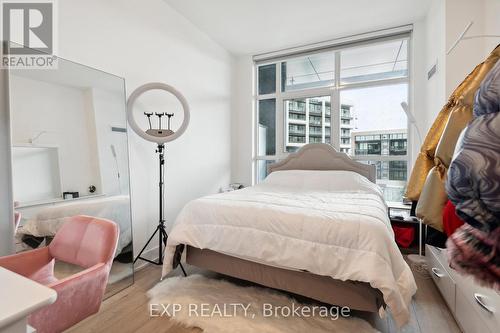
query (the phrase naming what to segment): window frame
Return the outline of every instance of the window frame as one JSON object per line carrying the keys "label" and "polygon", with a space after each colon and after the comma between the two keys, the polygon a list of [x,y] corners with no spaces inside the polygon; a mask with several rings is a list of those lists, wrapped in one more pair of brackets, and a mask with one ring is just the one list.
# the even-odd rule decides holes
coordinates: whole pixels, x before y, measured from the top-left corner
{"label": "window frame", "polygon": [[[400,84],[407,84],[407,93],[409,109],[412,113],[412,89],[413,83],[412,76],[412,31],[394,35],[375,38],[317,50],[308,51],[261,61],[254,61],[254,120],[252,125],[254,134],[252,167],[253,173],[252,184],[256,184],[258,180],[258,160],[273,160],[278,161],[287,157],[290,153],[286,151],[285,136],[288,132],[284,107],[285,100],[292,99],[300,99],[330,96],[330,131],[331,145],[339,152],[341,141],[340,135],[341,111],[340,95],[342,91],[362,88],[366,88]],[[407,40],[407,76],[403,77],[375,80],[363,82],[349,83],[342,84],[340,79],[341,69],[341,54],[342,50],[360,46],[379,44],[396,40]],[[332,50],[334,54],[334,83],[324,87],[286,91],[282,91],[282,84],[281,80],[282,68],[281,64],[285,61],[310,54],[316,54]],[[259,100],[275,99],[276,133],[275,141],[276,149],[275,155],[258,155],[259,139]],[[412,154],[412,127],[408,118],[406,127],[407,139],[407,148],[406,155],[354,155],[350,156],[353,160],[362,161],[407,161],[407,175],[409,175],[410,162]],[[276,66],[275,93],[259,95],[259,66],[274,64]],[[309,136],[306,125],[306,138]]]}

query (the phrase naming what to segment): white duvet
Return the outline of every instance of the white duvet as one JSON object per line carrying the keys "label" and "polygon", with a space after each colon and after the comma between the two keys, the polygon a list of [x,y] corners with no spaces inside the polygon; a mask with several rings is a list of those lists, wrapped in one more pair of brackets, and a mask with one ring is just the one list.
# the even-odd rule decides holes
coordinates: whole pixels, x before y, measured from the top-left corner
{"label": "white duvet", "polygon": [[401,325],[408,321],[410,299],[416,291],[416,285],[410,269],[404,260],[394,240],[394,236],[387,214],[387,209],[380,190],[377,186],[358,174],[346,171],[298,171],[275,171],[261,184],[241,190],[204,197],[188,203],[179,215],[168,239],[163,270],[163,277],[171,270],[176,244],[186,244],[203,249],[209,249],[233,256],[269,265],[298,270],[305,270],[318,275],[330,276],[335,279],[368,282],[372,287],[380,290],[397,323]]}

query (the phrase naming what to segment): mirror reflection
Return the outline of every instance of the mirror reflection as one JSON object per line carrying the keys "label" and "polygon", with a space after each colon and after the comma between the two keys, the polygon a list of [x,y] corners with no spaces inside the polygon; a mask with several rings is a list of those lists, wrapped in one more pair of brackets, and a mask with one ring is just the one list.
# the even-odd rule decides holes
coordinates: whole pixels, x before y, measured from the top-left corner
{"label": "mirror reflection", "polygon": [[[48,245],[62,226],[76,216],[84,215],[111,220],[119,226],[119,239],[108,282],[107,296],[131,284],[133,280],[133,259],[129,183],[129,173],[126,124],[124,79],[78,64],[59,58],[58,70],[15,70],[10,73],[10,84],[14,198],[16,231],[15,236],[16,252],[28,251]],[[84,268],[56,260],[54,274],[58,279],[71,275]]]}

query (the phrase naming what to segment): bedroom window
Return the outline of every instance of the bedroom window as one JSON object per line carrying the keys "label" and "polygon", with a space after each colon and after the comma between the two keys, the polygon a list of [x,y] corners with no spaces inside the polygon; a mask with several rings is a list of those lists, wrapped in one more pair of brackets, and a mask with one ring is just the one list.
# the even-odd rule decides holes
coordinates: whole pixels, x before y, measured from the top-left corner
{"label": "bedroom window", "polygon": [[318,51],[292,55],[256,63],[256,118],[255,183],[267,177],[267,165],[286,156],[308,143],[326,143],[362,162],[377,165],[377,183],[383,188],[386,201],[401,201],[408,175],[408,121],[400,103],[408,101],[408,93],[410,88],[408,51],[410,38],[409,33],[396,36],[380,38],[355,44]]}

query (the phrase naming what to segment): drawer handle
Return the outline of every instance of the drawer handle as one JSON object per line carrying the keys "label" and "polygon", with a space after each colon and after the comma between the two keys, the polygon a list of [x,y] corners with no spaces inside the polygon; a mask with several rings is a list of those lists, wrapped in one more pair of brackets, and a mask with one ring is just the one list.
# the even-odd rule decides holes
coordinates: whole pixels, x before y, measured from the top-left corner
{"label": "drawer handle", "polygon": [[478,305],[487,312],[491,314],[495,313],[494,312],[494,309],[493,309],[484,303],[484,298],[488,298],[478,293],[474,293],[474,298]]}
{"label": "drawer handle", "polygon": [[444,274],[440,273],[438,268],[434,267],[431,270],[434,275],[438,278],[440,278],[444,277]]}

